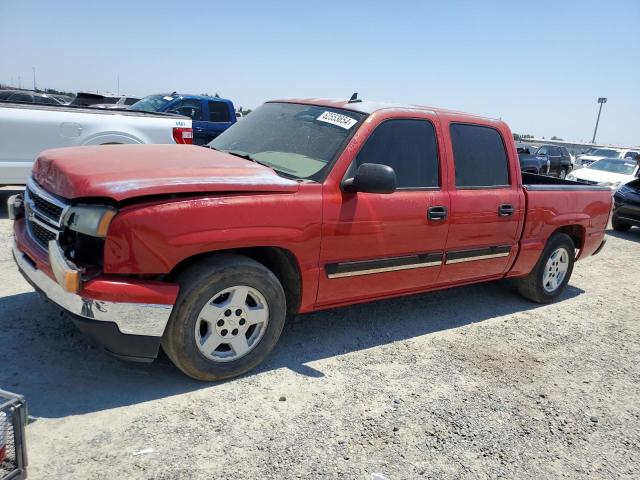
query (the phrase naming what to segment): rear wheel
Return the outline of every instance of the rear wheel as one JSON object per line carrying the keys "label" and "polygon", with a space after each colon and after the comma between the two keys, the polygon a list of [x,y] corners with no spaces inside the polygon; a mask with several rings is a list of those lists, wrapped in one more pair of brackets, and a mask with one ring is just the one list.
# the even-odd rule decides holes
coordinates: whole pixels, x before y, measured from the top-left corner
{"label": "rear wheel", "polygon": [[612,226],[615,231],[622,232],[627,232],[631,229],[631,225],[625,223],[620,221],[618,217],[614,214],[612,217]]}
{"label": "rear wheel", "polygon": [[516,285],[520,294],[526,298],[538,303],[549,303],[555,300],[564,290],[571,276],[575,259],[575,247],[571,238],[564,233],[555,233],[549,240],[538,262],[529,275],[516,279]]}
{"label": "rear wheel", "polygon": [[563,167],[562,167],[559,173],[559,178],[561,179],[565,179],[567,175],[567,168]]}
{"label": "rear wheel", "polygon": [[254,368],[264,360],[275,346],[285,323],[286,309],[285,295],[281,284],[272,272],[256,261],[239,255],[220,255],[209,259],[185,271],[178,279],[181,289],[162,341],[163,348],[175,365],[186,374],[198,380],[215,381],[240,375]]}

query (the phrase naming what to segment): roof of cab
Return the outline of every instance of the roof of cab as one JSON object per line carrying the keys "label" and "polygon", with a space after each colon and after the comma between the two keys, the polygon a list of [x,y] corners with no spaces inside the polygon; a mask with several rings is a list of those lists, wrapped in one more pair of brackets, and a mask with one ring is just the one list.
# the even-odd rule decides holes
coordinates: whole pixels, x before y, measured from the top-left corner
{"label": "roof of cab", "polygon": [[495,122],[501,122],[501,120],[485,116],[462,112],[441,108],[411,104],[401,104],[364,100],[352,102],[346,99],[316,98],[291,98],[270,101],[273,102],[296,103],[329,107],[349,110],[367,114],[371,114],[377,111],[384,110],[405,111],[410,110],[469,117]]}

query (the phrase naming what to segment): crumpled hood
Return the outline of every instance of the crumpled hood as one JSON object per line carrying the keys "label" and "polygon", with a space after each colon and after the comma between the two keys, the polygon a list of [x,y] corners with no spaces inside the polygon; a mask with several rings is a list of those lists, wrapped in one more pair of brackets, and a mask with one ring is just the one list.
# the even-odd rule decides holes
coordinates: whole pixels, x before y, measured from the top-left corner
{"label": "crumpled hood", "polygon": [[104,197],[119,201],[140,196],[185,193],[240,192],[295,192],[298,188],[297,182],[278,176],[272,169],[256,163],[204,147],[185,145],[108,145],[102,146],[78,147],[46,150],[38,158],[33,167],[33,178],[45,189],[67,199],[87,197]]}

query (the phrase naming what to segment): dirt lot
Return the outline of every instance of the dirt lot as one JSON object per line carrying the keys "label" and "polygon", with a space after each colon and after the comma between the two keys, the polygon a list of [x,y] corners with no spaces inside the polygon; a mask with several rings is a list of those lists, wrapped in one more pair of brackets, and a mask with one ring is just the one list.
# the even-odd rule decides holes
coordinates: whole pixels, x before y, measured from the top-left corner
{"label": "dirt lot", "polygon": [[[274,355],[258,371],[236,380],[210,385],[194,382],[183,376],[164,358],[151,365],[125,364],[94,348],[53,307],[43,302],[17,273],[10,255],[11,232],[4,207],[0,207],[0,386],[26,395],[33,421],[27,428],[31,479],[124,479],[256,479],[323,478],[370,479],[375,472],[392,479],[425,478],[640,478],[640,434],[640,228],[627,234],[611,234],[604,252],[577,265],[568,291],[555,305],[537,306],[522,299],[500,282],[302,316],[288,326]],[[0,196],[4,206],[6,189]]]}

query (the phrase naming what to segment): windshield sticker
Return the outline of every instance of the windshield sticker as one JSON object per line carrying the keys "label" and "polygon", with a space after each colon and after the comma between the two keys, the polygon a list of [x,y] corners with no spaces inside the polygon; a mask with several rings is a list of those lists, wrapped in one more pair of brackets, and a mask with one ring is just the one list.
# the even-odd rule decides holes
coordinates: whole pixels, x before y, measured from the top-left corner
{"label": "windshield sticker", "polygon": [[168,96],[164,96],[163,99],[169,101],[173,100],[173,97]]}
{"label": "windshield sticker", "polygon": [[345,115],[329,111],[324,111],[316,120],[320,121],[338,126],[348,130],[357,123],[357,120]]}

